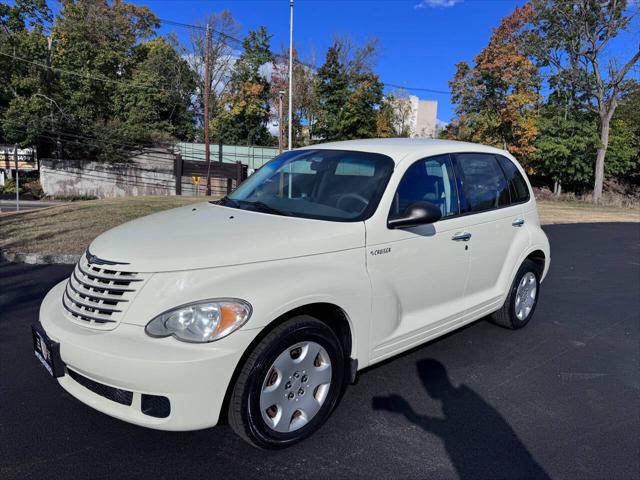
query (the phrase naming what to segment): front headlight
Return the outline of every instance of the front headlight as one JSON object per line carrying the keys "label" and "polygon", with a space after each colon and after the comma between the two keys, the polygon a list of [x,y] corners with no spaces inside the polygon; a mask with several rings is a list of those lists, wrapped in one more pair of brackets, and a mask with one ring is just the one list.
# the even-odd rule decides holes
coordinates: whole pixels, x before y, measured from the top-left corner
{"label": "front headlight", "polygon": [[148,323],[145,328],[146,333],[153,337],[164,337],[172,335],[180,340],[188,342],[211,342],[223,338],[244,325],[251,315],[252,309],[251,305],[243,300],[235,299],[213,299],[205,301],[184,305],[160,314]]}

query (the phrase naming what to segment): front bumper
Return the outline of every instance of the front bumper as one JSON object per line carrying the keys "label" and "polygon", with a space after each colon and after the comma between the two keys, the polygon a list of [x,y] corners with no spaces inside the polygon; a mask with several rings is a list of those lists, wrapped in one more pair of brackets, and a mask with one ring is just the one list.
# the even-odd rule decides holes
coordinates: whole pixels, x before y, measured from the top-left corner
{"label": "front bumper", "polygon": [[[219,341],[207,344],[192,344],[181,342],[171,337],[160,339],[148,337],[141,326],[122,323],[110,331],[97,330],[77,325],[65,317],[61,301],[66,282],[62,282],[52,289],[45,298],[40,308],[40,323],[49,337],[60,344],[60,355],[67,368],[99,384],[134,393],[131,405],[123,405],[98,394],[72,378],[68,373],[58,379],[61,386],[74,397],[101,412],[134,424],[164,430],[194,430],[210,427],[217,424],[228,385],[243,353],[260,330],[240,330]],[[166,397],[170,403],[170,414],[165,418],[158,418],[142,413],[142,394]]]}

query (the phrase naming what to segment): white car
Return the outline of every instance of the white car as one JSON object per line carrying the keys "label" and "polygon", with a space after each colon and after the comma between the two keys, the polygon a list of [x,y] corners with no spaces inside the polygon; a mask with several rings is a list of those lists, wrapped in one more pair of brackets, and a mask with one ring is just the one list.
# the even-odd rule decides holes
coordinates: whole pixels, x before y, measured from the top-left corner
{"label": "white car", "polygon": [[509,153],[492,147],[439,140],[375,139],[322,144],[286,152],[265,165],[226,198],[158,213],[118,226],[94,240],[68,280],[56,285],[44,299],[33,333],[35,353],[67,392],[91,407],[125,421],[161,430],[193,430],[211,427],[226,419],[241,437],[260,448],[286,447],[312,434],[328,418],[346,384],[354,381],[358,371],[488,315],[503,327],[518,329],[530,321],[550,262],[549,243],[539,224],[535,200],[523,169]]}

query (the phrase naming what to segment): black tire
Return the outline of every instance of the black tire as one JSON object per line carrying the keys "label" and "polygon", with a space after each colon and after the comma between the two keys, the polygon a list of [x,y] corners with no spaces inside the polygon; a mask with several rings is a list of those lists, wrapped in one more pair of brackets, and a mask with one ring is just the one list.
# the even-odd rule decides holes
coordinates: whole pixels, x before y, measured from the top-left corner
{"label": "black tire", "polygon": [[[519,329],[527,325],[533,316],[536,308],[540,290],[540,275],[541,273],[537,264],[531,260],[526,259],[519,268],[504,304],[501,309],[495,312],[491,316],[492,322],[500,326],[510,329]],[[516,294],[519,284],[528,273],[532,273],[535,277],[536,289],[534,302],[531,310],[525,318],[521,319],[516,315]]]}
{"label": "black tire", "polygon": [[[316,431],[327,419],[338,402],[345,384],[345,356],[340,342],[333,331],[326,324],[309,315],[299,315],[291,318],[275,328],[264,337],[254,349],[246,360],[235,383],[230,399],[228,416],[230,426],[239,436],[252,445],[260,448],[273,449],[288,447],[306,438]],[[263,418],[260,406],[260,395],[267,375],[270,371],[273,363],[283,352],[299,343],[311,341],[324,348],[331,361],[331,378],[327,394],[318,412],[303,426],[295,431],[283,433],[272,429]]]}

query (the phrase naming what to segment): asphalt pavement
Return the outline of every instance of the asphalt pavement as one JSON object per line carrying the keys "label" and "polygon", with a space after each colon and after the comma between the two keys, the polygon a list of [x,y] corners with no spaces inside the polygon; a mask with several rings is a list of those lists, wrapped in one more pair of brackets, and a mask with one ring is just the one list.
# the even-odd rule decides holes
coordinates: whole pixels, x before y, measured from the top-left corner
{"label": "asphalt pavement", "polygon": [[156,478],[285,478],[289,479],[324,478],[473,478],[636,479],[640,477],[640,224],[587,224],[546,226],[552,247],[552,268],[543,286],[536,315],[524,330],[508,331],[483,320],[361,373],[357,384],[349,388],[328,423],[310,439],[289,449],[276,452],[256,450],[245,444],[225,425],[203,431],[175,433],[149,430],[124,423],[92,410],[64,392],[36,361],[32,351],[30,325],[37,317],[39,304],[47,290],[70,273],[70,267],[0,264],[0,479],[91,478]]}

